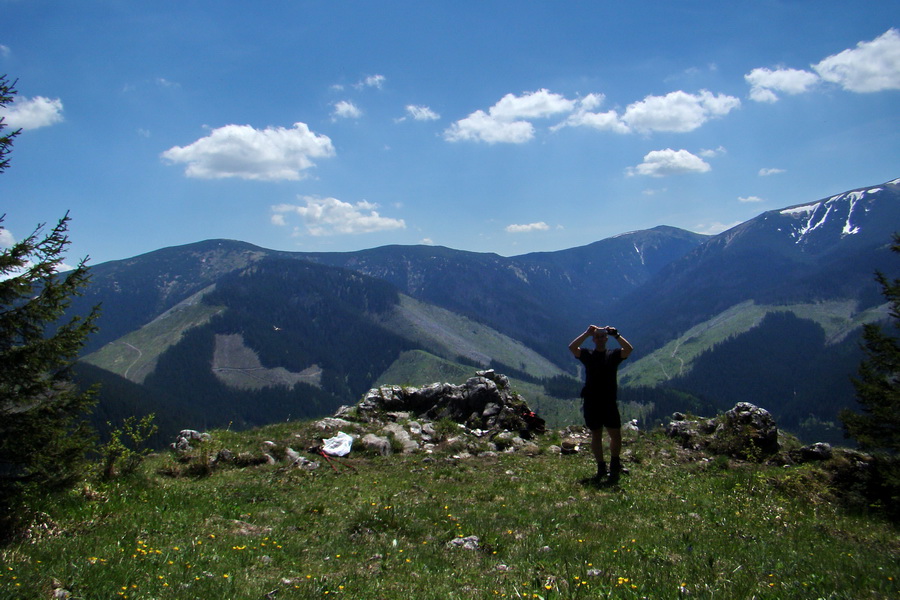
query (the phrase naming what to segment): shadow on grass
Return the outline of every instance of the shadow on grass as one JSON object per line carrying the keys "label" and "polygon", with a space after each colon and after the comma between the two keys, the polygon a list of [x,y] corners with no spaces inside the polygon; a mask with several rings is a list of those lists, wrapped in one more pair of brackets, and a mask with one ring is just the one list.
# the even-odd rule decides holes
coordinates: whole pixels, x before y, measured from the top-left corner
{"label": "shadow on grass", "polygon": [[580,479],[579,484],[587,488],[600,489],[618,488],[621,480],[620,476],[616,474],[602,477],[594,476]]}

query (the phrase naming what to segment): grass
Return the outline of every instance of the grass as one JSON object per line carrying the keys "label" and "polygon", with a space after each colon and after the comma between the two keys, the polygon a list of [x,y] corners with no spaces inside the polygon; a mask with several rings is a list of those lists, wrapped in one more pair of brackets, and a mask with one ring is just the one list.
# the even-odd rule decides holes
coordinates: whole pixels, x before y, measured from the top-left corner
{"label": "grass", "polygon": [[[896,527],[874,515],[847,511],[832,502],[821,473],[815,466],[769,467],[686,453],[660,434],[628,433],[624,454],[631,471],[616,485],[601,488],[584,482],[594,466],[586,451],[564,457],[547,449],[560,435],[550,432],[539,442],[544,451],[533,457],[512,453],[458,460],[447,454],[369,457],[356,453],[311,471],[274,466],[220,469],[205,477],[171,477],[178,464],[168,453],[149,458],[136,475],[103,483],[93,482],[50,505],[28,539],[0,548],[0,599],[49,598],[59,587],[82,599],[141,598],[353,598],[357,599],[538,598],[894,598],[900,596],[900,540]],[[302,448],[315,436],[310,423],[287,423],[243,433],[214,431],[210,454],[223,446],[236,452],[255,449],[266,439]],[[477,550],[448,546],[453,539],[478,536]]]}

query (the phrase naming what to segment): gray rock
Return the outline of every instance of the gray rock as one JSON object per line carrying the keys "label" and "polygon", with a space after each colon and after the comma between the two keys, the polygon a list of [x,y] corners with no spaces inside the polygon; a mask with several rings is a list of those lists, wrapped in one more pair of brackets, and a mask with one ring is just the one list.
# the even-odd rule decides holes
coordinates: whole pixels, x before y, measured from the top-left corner
{"label": "gray rock", "polygon": [[401,425],[394,423],[389,423],[380,431],[384,434],[392,436],[403,448],[402,452],[405,454],[414,453],[419,449],[419,445]]}
{"label": "gray rock", "polygon": [[469,537],[456,538],[448,542],[446,546],[453,548],[460,548],[468,550],[478,550],[480,546],[480,539],[476,536],[467,536]]}
{"label": "gray rock", "polygon": [[798,450],[791,452],[791,457],[799,462],[804,462],[823,461],[832,458],[833,454],[833,450],[830,444],[820,442],[802,447]]}
{"label": "gray rock", "polygon": [[347,429],[352,427],[351,422],[345,419],[337,417],[330,417],[321,420],[315,423],[316,428],[323,431]]}
{"label": "gray rock", "polygon": [[378,436],[370,433],[363,436],[361,443],[366,450],[372,452],[386,456],[391,454],[392,452],[390,441],[385,437]]}

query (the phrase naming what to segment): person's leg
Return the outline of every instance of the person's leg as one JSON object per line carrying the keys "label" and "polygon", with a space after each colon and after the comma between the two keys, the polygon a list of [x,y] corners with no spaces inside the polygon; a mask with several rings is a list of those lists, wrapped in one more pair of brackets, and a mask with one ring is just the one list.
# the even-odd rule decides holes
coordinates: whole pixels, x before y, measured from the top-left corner
{"label": "person's leg", "polygon": [[610,473],[613,478],[617,478],[619,474],[629,472],[621,466],[620,456],[622,441],[621,428],[616,429],[608,429],[610,436],[610,453],[611,457],[610,464]]}
{"label": "person's leg", "polygon": [[606,464],[604,459],[603,444],[603,430],[601,426],[600,428],[591,430],[592,437],[591,440],[591,446],[598,468],[598,476],[602,476],[606,474]]}
{"label": "person's leg", "polygon": [[612,429],[608,428],[610,439],[610,449],[611,461],[618,461],[621,452],[622,438],[621,429],[619,428]]}

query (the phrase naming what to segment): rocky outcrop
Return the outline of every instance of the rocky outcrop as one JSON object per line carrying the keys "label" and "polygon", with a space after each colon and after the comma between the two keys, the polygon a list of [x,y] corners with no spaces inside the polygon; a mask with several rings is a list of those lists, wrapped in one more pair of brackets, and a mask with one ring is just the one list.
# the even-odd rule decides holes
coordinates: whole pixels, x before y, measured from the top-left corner
{"label": "rocky outcrop", "polygon": [[[382,455],[445,452],[456,458],[502,452],[521,452],[532,456],[542,451],[532,439],[545,431],[545,424],[510,387],[508,378],[491,370],[481,371],[461,385],[437,383],[422,387],[384,386],[370,390],[357,405],[341,407],[334,416],[312,423],[315,439],[297,433],[289,443],[295,447],[303,447],[314,454],[330,458],[327,441],[342,434],[353,438],[352,451],[373,455]],[[203,465],[206,471],[224,465],[243,467],[260,464],[283,464],[310,470],[320,465],[303,457],[289,445],[266,441],[261,444],[259,453],[235,453],[228,449],[221,449]],[[201,453],[195,452],[195,447],[210,440],[209,435],[192,430],[183,430],[171,447],[182,461],[196,460]]]}
{"label": "rocky outcrop", "polygon": [[437,450],[446,450],[459,457],[507,451],[521,451],[531,454],[539,452],[537,445],[528,441],[545,430],[544,421],[530,409],[525,401],[511,390],[508,378],[491,370],[479,371],[462,385],[436,383],[422,387],[386,386],[371,389],[357,405],[341,407],[334,416],[319,421],[314,425],[326,436],[328,432],[349,431],[356,434],[358,441],[354,446],[371,454],[384,455],[396,453],[409,454],[419,452],[431,453]]}
{"label": "rocky outcrop", "polygon": [[716,454],[722,454],[740,458],[761,459],[777,453],[779,449],[778,429],[774,419],[768,411],[746,402],[740,402],[730,410],[715,418],[689,418],[681,413],[675,413],[672,420],[666,428],[666,434],[678,440],[685,448],[697,450],[707,450]]}
{"label": "rocky outcrop", "polygon": [[525,439],[544,432],[544,423],[510,387],[508,377],[490,370],[476,372],[476,376],[469,379],[463,384],[435,383],[420,388],[396,386],[384,386],[370,390],[361,401],[354,406],[341,408],[334,417],[356,422],[391,421],[391,413],[409,413],[416,418],[434,422],[448,419],[474,430],[501,431],[516,431]]}

